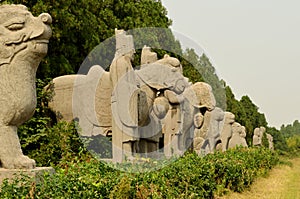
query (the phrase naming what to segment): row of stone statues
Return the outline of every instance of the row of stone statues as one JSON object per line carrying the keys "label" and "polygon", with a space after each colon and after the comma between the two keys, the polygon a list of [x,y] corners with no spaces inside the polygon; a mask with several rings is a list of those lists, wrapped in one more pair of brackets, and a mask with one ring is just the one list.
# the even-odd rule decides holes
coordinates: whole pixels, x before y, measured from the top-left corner
{"label": "row of stone statues", "polygon": [[[142,49],[140,69],[133,69],[131,63],[134,53],[133,37],[122,30],[116,30],[116,54],[108,72],[98,65],[92,66],[87,75],[67,75],[53,79],[53,87],[48,87],[54,94],[53,100],[49,104],[56,114],[65,120],[70,121],[76,118],[81,129],[80,134],[87,137],[97,135],[112,136],[113,160],[117,162],[123,161],[125,157],[129,158],[137,154],[141,154],[147,157],[158,157],[162,147],[164,157],[182,154],[187,148],[192,148],[199,154],[211,153],[217,149],[224,151],[239,145],[247,147],[245,127],[236,122],[234,114],[224,111],[216,106],[216,102],[210,85],[204,82],[190,83],[187,78],[182,75],[182,67],[178,59],[166,55],[158,60],[156,52],[151,52],[151,48],[146,46]],[[159,146],[162,139],[163,147]]]}
{"label": "row of stone statues", "polygon": [[[151,47],[143,47],[141,57],[141,65],[139,69],[134,69],[131,63],[135,52],[134,47],[133,37],[122,30],[116,30],[116,52],[108,72],[98,65],[92,66],[86,75],[68,75],[55,78],[52,84],[45,88],[53,93],[53,98],[49,105],[56,113],[58,119],[69,121],[77,120],[79,124],[78,132],[84,137],[99,136],[112,136],[112,157],[114,162],[121,162],[126,158],[134,158],[136,154],[148,157],[168,157],[181,154],[187,149],[192,148],[199,154],[211,153],[217,149],[224,151],[239,145],[247,147],[245,127],[236,122],[233,114],[216,107],[216,103],[211,86],[203,82],[191,83],[182,73],[182,67],[178,59],[165,55],[162,59],[158,59],[156,53],[151,51]],[[46,55],[48,41],[51,36],[51,30],[49,26],[52,20],[49,14],[42,14],[38,17],[33,17],[26,7],[19,5],[1,5],[0,10],[0,24],[1,28],[0,43],[0,154],[1,166],[5,168],[35,168],[35,161],[23,155],[17,133],[17,127],[30,118],[33,114],[36,103],[35,74],[41,59]],[[255,129],[253,141],[254,145],[261,145],[262,129]],[[268,140],[272,143],[272,136],[268,135]],[[272,144],[268,145],[273,148]]]}

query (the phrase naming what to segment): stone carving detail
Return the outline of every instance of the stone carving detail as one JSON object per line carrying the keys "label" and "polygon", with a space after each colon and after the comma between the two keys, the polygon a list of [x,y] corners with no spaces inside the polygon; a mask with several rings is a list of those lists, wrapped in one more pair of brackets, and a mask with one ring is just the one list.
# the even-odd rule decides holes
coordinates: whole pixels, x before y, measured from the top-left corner
{"label": "stone carving detail", "polygon": [[40,62],[47,52],[48,46],[48,41],[51,36],[51,30],[49,26],[52,20],[49,14],[44,13],[35,18],[24,5],[1,5],[0,8],[0,95],[0,156],[1,166],[8,169],[23,168],[31,169],[35,167],[35,161],[23,155],[17,133],[17,127],[32,117],[36,104],[36,96],[35,81],[36,71]]}

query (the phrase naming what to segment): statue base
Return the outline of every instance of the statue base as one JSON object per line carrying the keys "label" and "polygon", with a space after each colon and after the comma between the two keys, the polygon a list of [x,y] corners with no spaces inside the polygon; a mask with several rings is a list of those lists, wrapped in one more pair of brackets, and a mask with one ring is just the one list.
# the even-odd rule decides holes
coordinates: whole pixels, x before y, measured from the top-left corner
{"label": "statue base", "polygon": [[4,180],[7,179],[9,180],[7,181],[13,181],[13,180],[22,178],[22,176],[27,176],[37,183],[41,182],[43,177],[44,173],[54,174],[55,172],[55,170],[51,167],[37,167],[33,169],[10,169],[0,168],[0,186]]}

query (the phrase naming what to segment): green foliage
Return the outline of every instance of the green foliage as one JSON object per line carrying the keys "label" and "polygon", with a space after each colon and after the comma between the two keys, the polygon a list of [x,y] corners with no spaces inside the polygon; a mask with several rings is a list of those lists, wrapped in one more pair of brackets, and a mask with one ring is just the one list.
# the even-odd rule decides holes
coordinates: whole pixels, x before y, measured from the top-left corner
{"label": "green foliage", "polygon": [[225,110],[226,110],[226,95],[225,91],[224,82],[220,80],[216,73],[214,66],[211,63],[208,57],[204,54],[203,54],[199,57],[196,52],[192,49],[186,49],[184,53],[183,54],[183,58],[181,62],[183,66],[183,72],[184,76],[188,77],[190,81],[194,83],[203,81],[211,85],[213,93],[216,99],[217,106]]}
{"label": "green foliage", "polygon": [[[25,4],[36,17],[43,12],[49,13],[53,17],[53,22],[51,26],[53,33],[52,39],[50,39],[48,55],[41,63],[37,72],[37,77],[43,79],[49,77],[51,78],[63,75],[77,72],[84,59],[92,49],[106,39],[114,35],[115,28],[128,30],[130,29],[146,27],[158,27],[167,28],[171,25],[171,21],[167,16],[167,12],[160,1],[148,0],[105,0],[101,1],[95,0],[80,0],[76,1],[70,0],[61,0],[57,1],[47,0],[38,1],[16,0],[7,0],[5,3]],[[102,52],[105,54],[114,54],[111,52]],[[160,38],[166,42],[166,38]],[[172,34],[171,41],[174,36]]]}
{"label": "green foliage", "polygon": [[[56,172],[53,176],[45,175],[43,183],[35,184],[25,179],[10,183],[6,182],[1,186],[0,198],[87,198],[212,198],[216,195],[221,195],[228,190],[241,191],[248,187],[253,181],[258,176],[266,174],[278,161],[277,155],[269,150],[262,148],[254,148],[250,149],[240,148],[235,148],[224,153],[218,152],[206,156],[202,158],[194,153],[188,153],[174,162],[158,170],[141,173],[127,173],[112,169],[108,165],[90,158],[80,159],[74,159],[68,162],[63,162],[56,167]],[[141,167],[153,164],[159,164],[156,162],[147,162],[139,166]]]}
{"label": "green foliage", "polygon": [[[296,156],[294,155],[298,156],[300,153],[300,124],[298,120],[296,120],[292,123],[294,124],[283,125],[281,126],[280,131],[276,132],[277,134],[276,138],[277,137],[279,137],[280,141],[280,146],[277,147],[285,147],[281,150],[285,152],[289,151],[289,155]],[[286,144],[286,148],[285,146]]]}
{"label": "green foliage", "polygon": [[273,136],[274,147],[275,149],[276,150],[283,154],[283,153],[288,152],[289,149],[288,148],[286,140],[283,135],[280,131],[273,127],[272,128],[268,127],[270,128],[267,128],[266,132],[267,132]]}
{"label": "green foliage", "polygon": [[252,145],[253,132],[256,127],[267,126],[267,122],[264,114],[259,112],[258,109],[259,109],[252,101],[248,95],[244,96],[239,100],[236,99],[230,87],[226,86],[227,107],[227,111],[229,111],[235,114],[235,118],[236,122],[238,122],[242,125],[246,127],[246,131],[247,133],[246,138],[248,145]]}
{"label": "green foliage", "polygon": [[262,140],[262,144],[265,148],[269,148],[269,142],[265,131],[263,134]]}
{"label": "green foliage", "polygon": [[282,125],[280,129],[281,132],[285,138],[293,137],[295,135],[300,135],[300,124],[298,120],[296,120],[292,123],[294,124],[289,124],[285,126],[286,125]]}

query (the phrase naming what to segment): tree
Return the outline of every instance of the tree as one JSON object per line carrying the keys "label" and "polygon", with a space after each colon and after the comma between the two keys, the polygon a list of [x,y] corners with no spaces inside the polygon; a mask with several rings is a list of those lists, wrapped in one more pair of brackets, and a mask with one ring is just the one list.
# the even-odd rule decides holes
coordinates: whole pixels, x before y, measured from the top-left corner
{"label": "tree", "polygon": [[184,53],[183,54],[183,59],[181,62],[183,66],[183,74],[190,79],[190,81],[194,83],[197,82],[203,81],[211,85],[213,93],[216,99],[216,105],[221,108],[225,110],[226,108],[226,95],[224,83],[222,80],[220,80],[215,71],[215,69],[211,63],[209,59],[204,53],[199,57],[195,51],[194,49],[186,49]]}
{"label": "tree", "polygon": [[267,127],[267,128],[266,132],[272,135],[273,137],[273,141],[275,150],[276,150],[282,153],[285,152],[287,152],[289,150],[287,144],[286,140],[283,136],[283,135],[280,131],[273,127]]}
{"label": "tree", "polygon": [[[105,0],[101,1],[93,0],[80,0],[76,1],[68,0],[60,0],[56,1],[50,0],[33,1],[21,0],[8,0],[3,3],[25,4],[34,15],[38,15],[43,12],[47,12],[52,16],[53,20],[52,27],[53,35],[50,41],[48,55],[41,64],[37,73],[37,77],[43,79],[47,77],[53,78],[58,76],[77,72],[84,59],[94,47],[106,39],[114,35],[114,28],[129,30],[130,29],[146,27],[158,27],[167,28],[171,25],[171,21],[167,16],[167,12],[160,0],[156,1],[152,0]],[[169,38],[161,39],[165,41],[168,39],[176,41],[172,35],[168,35]]]}

